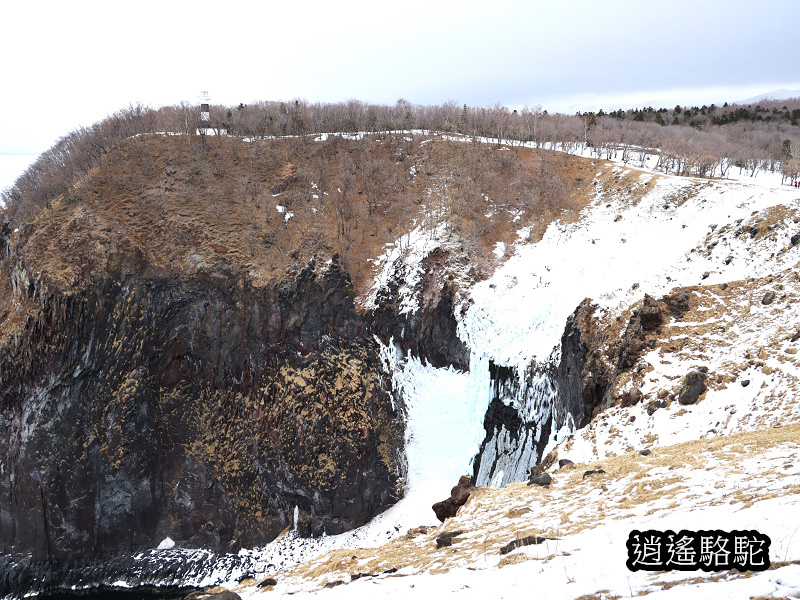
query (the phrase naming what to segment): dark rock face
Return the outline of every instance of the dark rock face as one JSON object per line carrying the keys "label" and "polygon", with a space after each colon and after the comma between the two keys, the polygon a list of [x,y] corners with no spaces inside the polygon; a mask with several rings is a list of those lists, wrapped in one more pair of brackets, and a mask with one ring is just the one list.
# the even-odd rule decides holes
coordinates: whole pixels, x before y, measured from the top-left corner
{"label": "dark rock face", "polygon": [[162,279],[133,274],[96,276],[82,289],[49,292],[15,272],[16,301],[30,310],[26,321],[0,343],[0,538],[0,551],[6,555],[27,555],[42,561],[95,557],[153,547],[168,535],[181,547],[202,547],[221,552],[267,543],[290,523],[295,505],[309,519],[309,533],[342,531],[362,524],[398,500],[403,426],[394,410],[369,327],[355,311],[349,279],[335,261],[326,272],[317,273],[313,264],[278,286],[254,288],[241,273],[200,272],[191,277]]}
{"label": "dark rock face", "polygon": [[[490,363],[489,367],[493,398],[484,417],[484,428],[486,435],[474,461],[473,476],[478,485],[490,485],[502,473],[501,485],[513,481],[523,481],[527,478],[530,464],[541,455],[551,433],[551,423],[549,416],[553,410],[553,403],[557,397],[548,372],[542,372],[539,365],[531,365],[522,375],[522,383],[516,369]],[[531,416],[524,418],[515,407],[506,402],[528,407]],[[567,413],[559,413],[562,419],[571,418]]]}
{"label": "dark rock face", "polygon": [[657,329],[663,324],[664,320],[663,312],[657,300],[646,294],[643,301],[643,305],[639,312],[639,319],[643,330],[648,331],[653,331]]}
{"label": "dark rock face", "polygon": [[402,267],[380,292],[376,302],[378,307],[372,314],[372,321],[375,333],[386,343],[392,338],[405,353],[410,350],[414,355],[423,357],[434,367],[446,367],[451,365],[463,371],[469,370],[469,351],[457,334],[457,322],[454,315],[454,290],[445,277],[446,265],[449,257],[447,251],[436,248],[421,263],[423,272],[418,291],[421,300],[419,310],[412,313],[404,313],[400,305],[401,295],[397,292],[408,275]]}
{"label": "dark rock face", "polygon": [[592,304],[589,299],[585,299],[568,319],[561,339],[562,357],[556,371],[555,379],[560,395],[566,399],[566,408],[573,416],[576,428],[585,426],[592,417],[595,407],[601,405],[610,384],[610,375],[609,370],[602,358],[604,340],[602,340],[593,317],[596,306]]}
{"label": "dark rock face", "polygon": [[251,573],[263,573],[265,565],[247,556],[231,555],[223,556],[203,551],[169,550],[165,551],[153,551],[135,554],[105,556],[103,561],[88,557],[75,556],[68,560],[54,558],[39,560],[0,555],[0,593],[4,596],[21,597],[26,590],[49,591],[91,587],[90,597],[129,597],[120,593],[123,589],[104,584],[98,586],[98,582],[115,582],[121,580],[135,583],[137,588],[130,590],[129,600],[157,600],[167,598],[183,599],[204,586],[204,574],[214,570],[228,578],[244,570]]}
{"label": "dark rock face", "polygon": [[[503,482],[528,480],[530,466],[539,462],[553,432],[550,416],[555,414],[555,428],[560,428],[568,424],[577,429],[587,424],[605,396],[609,383],[609,371],[602,357],[605,341],[599,333],[593,314],[596,308],[587,298],[568,319],[561,341],[561,358],[558,364],[531,365],[520,377],[514,369],[490,364],[490,372],[493,388],[493,398],[484,420],[485,437],[474,463],[474,478],[479,485],[488,485],[499,472],[503,471]],[[523,418],[510,403],[512,398],[527,406],[532,417]]]}

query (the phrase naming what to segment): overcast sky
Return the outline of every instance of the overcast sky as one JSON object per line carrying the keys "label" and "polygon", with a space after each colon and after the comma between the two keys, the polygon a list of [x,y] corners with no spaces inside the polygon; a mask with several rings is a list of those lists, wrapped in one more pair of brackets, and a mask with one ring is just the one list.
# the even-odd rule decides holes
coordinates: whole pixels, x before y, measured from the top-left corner
{"label": "overcast sky", "polygon": [[634,105],[675,106],[738,100],[779,89],[800,90],[800,2],[796,0],[703,0],[658,2],[649,0],[481,0],[404,0],[396,2],[358,0],[225,2],[184,1],[4,0],[0,4],[0,153],[41,152],[70,130],[93,123],[120,108],[136,102],[154,106],[197,100],[201,90],[208,90],[212,103],[233,105],[258,100],[338,101],[352,98],[391,105],[400,97],[419,104],[459,103],[516,107],[539,104],[551,111],[569,112]]}

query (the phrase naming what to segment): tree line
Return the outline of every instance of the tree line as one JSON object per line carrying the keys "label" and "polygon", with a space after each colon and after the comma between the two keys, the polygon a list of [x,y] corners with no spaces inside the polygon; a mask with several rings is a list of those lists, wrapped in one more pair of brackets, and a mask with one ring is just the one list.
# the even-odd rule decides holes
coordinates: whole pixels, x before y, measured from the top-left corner
{"label": "tree line", "polygon": [[[538,105],[513,111],[499,104],[488,107],[470,107],[452,102],[436,105],[417,105],[402,99],[391,105],[376,105],[356,100],[334,103],[312,103],[299,99],[291,101],[267,101],[231,106],[211,105],[211,125],[232,135],[247,138],[298,136],[302,139],[321,133],[344,133],[410,130],[431,130],[461,134],[475,138],[490,138],[570,153],[589,151],[598,158],[620,157],[626,162],[644,158],[645,153],[658,155],[657,168],[669,173],[706,177],[727,176],[732,168],[753,176],[760,171],[779,172],[791,181],[800,177],[800,99],[761,102],[754,107],[734,105],[645,109],[587,112],[568,115],[548,112]],[[73,185],[124,139],[141,134],[169,133],[195,135],[199,122],[199,106],[187,103],[157,108],[133,105],[120,110],[92,126],[79,128],[62,137],[21,175],[13,185],[2,192],[6,220],[18,225],[28,221],[55,196],[72,194]]]}

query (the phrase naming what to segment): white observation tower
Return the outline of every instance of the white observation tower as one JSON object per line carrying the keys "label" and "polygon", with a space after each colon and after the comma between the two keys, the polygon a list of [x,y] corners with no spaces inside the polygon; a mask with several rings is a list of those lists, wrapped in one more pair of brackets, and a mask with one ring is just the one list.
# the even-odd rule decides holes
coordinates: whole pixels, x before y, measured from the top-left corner
{"label": "white observation tower", "polygon": [[200,113],[199,126],[197,133],[201,135],[205,135],[211,133],[210,120],[209,96],[207,91],[202,91],[200,97]]}

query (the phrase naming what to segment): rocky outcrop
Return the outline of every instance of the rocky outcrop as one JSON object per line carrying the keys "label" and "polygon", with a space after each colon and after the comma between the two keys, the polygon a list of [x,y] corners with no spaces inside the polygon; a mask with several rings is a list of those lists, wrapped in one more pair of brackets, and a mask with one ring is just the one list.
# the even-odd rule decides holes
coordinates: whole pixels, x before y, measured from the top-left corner
{"label": "rocky outcrop", "polygon": [[398,292],[407,276],[404,269],[396,270],[392,279],[379,291],[371,318],[376,333],[386,344],[391,338],[404,352],[409,352],[424,359],[435,367],[453,366],[464,371],[469,370],[469,351],[457,333],[457,323],[454,312],[455,289],[447,275],[447,264],[451,255],[446,251],[436,247],[421,263],[422,276],[414,294],[420,298],[418,311],[404,312],[402,304],[402,295]]}
{"label": "rocky outcrop", "polygon": [[456,486],[451,489],[450,497],[440,502],[435,503],[432,508],[438,519],[443,522],[447,519],[455,516],[459,508],[466,503],[475,487],[467,476],[462,476]]}
{"label": "rocky outcrop", "polygon": [[[0,535],[0,550],[7,556],[27,555],[37,563],[96,559],[156,546],[168,536],[180,547],[200,547],[222,552],[267,543],[292,523],[295,506],[309,524],[306,533],[338,532],[358,526],[396,501],[400,495],[402,429],[368,324],[355,311],[349,278],[336,261],[322,270],[313,264],[277,285],[257,287],[240,271],[199,270],[189,276],[164,278],[117,272],[98,274],[76,289],[52,289],[30,276],[5,307],[5,334],[0,345]],[[7,256],[5,266],[18,274],[37,271]],[[24,310],[27,317],[15,325],[9,319]]]}
{"label": "rocky outcrop", "polygon": [[561,359],[555,371],[554,377],[560,397],[564,398],[564,410],[573,416],[576,428],[583,427],[591,418],[596,407],[601,404],[610,383],[610,374],[603,352],[607,341],[600,330],[595,314],[596,307],[587,297],[576,309],[568,319],[561,340]]}
{"label": "rocky outcrop", "polygon": [[619,401],[625,406],[635,405],[644,399],[640,389],[635,386],[628,389],[619,397],[612,397],[612,391],[621,374],[628,372],[639,362],[643,354],[653,347],[659,330],[669,318],[678,320],[690,309],[690,290],[679,288],[658,300],[646,294],[640,307],[632,310],[627,323],[602,322],[595,314],[597,309],[588,299],[584,300],[569,318],[561,341],[562,355],[554,377],[564,404],[563,409],[573,414],[577,428],[581,427],[602,409]]}
{"label": "rocky outcrop", "polygon": [[[552,423],[550,418],[554,412],[554,404],[558,403],[555,410],[561,408],[561,399],[553,385],[548,365],[533,364],[520,375],[515,368],[499,365],[489,362],[489,371],[492,388],[492,399],[485,414],[483,426],[486,434],[473,463],[473,477],[478,485],[500,486],[513,481],[522,481],[527,478],[530,464],[536,462],[550,439]],[[556,423],[557,428],[564,424],[563,419],[571,418],[567,412],[561,412]]]}

